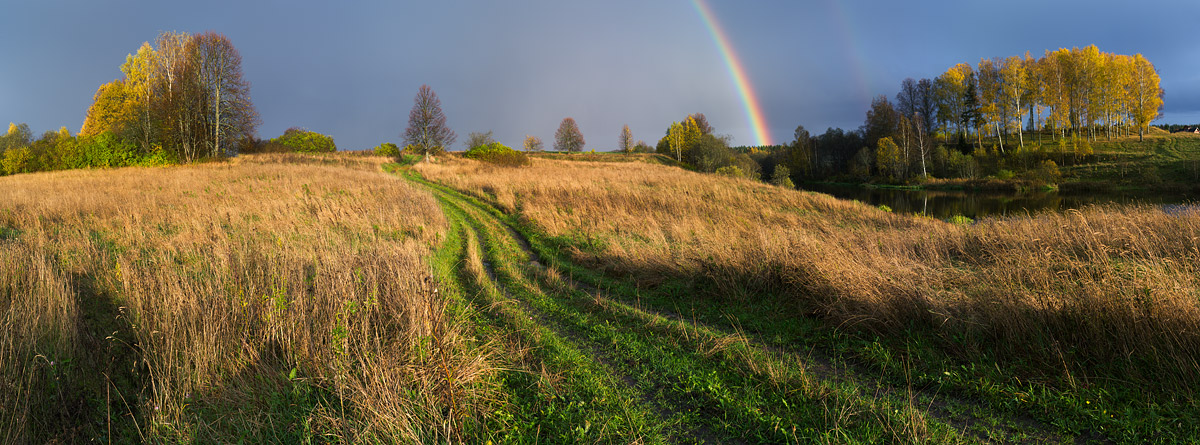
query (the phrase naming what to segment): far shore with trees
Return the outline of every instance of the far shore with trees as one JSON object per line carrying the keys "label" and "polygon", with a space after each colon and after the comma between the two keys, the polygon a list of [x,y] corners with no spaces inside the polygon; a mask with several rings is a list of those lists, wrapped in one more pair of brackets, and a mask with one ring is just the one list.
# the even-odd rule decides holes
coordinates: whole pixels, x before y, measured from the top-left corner
{"label": "far shore with trees", "polygon": [[[1062,168],[1077,169],[1090,164],[1090,171],[1077,171],[1086,183],[1136,176],[1137,171],[1145,172],[1146,187],[1158,187],[1162,181],[1152,160],[1152,142],[1144,137],[1155,130],[1149,124],[1161,115],[1163,93],[1155,67],[1139,53],[1132,56],[1101,52],[1096,46],[1048,51],[1037,60],[1029,55],[981,60],[976,66],[961,62],[934,79],[904,79],[894,102],[881,94],[873,100],[862,127],[850,131],[832,128],[817,136],[798,125],[792,142],[778,146],[737,148],[758,161],[764,181],[774,177],[776,166],[786,166],[794,183],[831,182],[970,187],[983,180],[1005,187],[1055,187],[1064,175]],[[1096,147],[1105,146],[1106,152],[1098,155]],[[1174,170],[1187,170],[1189,166],[1175,166]]]}

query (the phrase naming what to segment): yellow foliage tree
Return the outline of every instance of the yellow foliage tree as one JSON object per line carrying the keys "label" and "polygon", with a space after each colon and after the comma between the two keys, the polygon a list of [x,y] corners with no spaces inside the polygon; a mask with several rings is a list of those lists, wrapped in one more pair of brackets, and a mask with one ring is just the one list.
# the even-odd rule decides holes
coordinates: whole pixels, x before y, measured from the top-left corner
{"label": "yellow foliage tree", "polygon": [[681,124],[683,126],[684,150],[685,151],[694,146],[703,133],[698,123],[693,116],[689,115]]}
{"label": "yellow foliage tree", "polygon": [[151,115],[151,101],[154,97],[152,89],[159,64],[156,52],[148,42],[144,42],[135,54],[127,55],[126,62],[122,65],[121,70],[125,75],[124,81],[125,87],[125,106],[134,116],[132,128],[134,135],[141,143],[143,152],[148,152],[150,148],[154,125]]}
{"label": "yellow foliage tree", "polygon": [[1000,141],[1000,146],[1002,153],[1004,149],[1000,123],[1005,120],[1002,111],[1002,93],[1001,88],[1002,84],[1000,62],[982,58],[977,68],[977,78],[980,100],[980,109],[985,125],[992,124]]}
{"label": "yellow foliage tree", "polygon": [[682,154],[686,139],[686,130],[684,125],[673,121],[668,130],[667,137],[670,148],[676,155],[678,162],[682,162]]}
{"label": "yellow foliage tree", "polygon": [[81,136],[94,136],[106,132],[118,132],[128,124],[136,119],[136,111],[129,108],[128,94],[125,83],[121,78],[100,86],[95,94],[93,103],[87,112],[83,126],[80,132]]}
{"label": "yellow foliage tree", "polygon": [[879,140],[876,150],[876,165],[880,175],[895,179],[903,169],[906,161],[903,154],[898,146],[891,137],[885,137]]}
{"label": "yellow foliage tree", "polygon": [[960,63],[949,69],[936,79],[935,93],[938,106],[938,118],[945,127],[952,122],[960,133],[964,132],[966,127],[962,122],[962,116],[965,106],[964,99],[967,89],[967,80],[974,70],[970,64]]}
{"label": "yellow foliage tree", "polygon": [[1023,148],[1023,138],[1022,125],[1025,112],[1023,105],[1029,94],[1029,78],[1024,59],[1017,56],[1006,58],[1000,70],[1001,86],[1000,90],[1006,105],[1012,107],[1010,112],[1005,117],[1005,124],[1009,130],[1015,129],[1018,134],[1019,146]]}
{"label": "yellow foliage tree", "polygon": [[1129,95],[1131,99],[1131,112],[1134,122],[1138,129],[1139,141],[1143,140],[1145,131],[1153,120],[1160,116],[1163,103],[1163,91],[1160,86],[1160,79],[1153,65],[1140,54],[1134,54],[1133,59],[1133,66],[1131,88]]}

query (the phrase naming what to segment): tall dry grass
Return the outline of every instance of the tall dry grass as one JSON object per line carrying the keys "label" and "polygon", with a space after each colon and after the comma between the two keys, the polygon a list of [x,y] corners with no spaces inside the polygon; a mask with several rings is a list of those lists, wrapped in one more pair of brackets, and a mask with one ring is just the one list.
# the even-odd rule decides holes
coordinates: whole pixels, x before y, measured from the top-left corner
{"label": "tall dry grass", "polygon": [[[379,170],[380,158],[284,155],[243,156],[230,162],[171,168],[57,172],[0,178],[0,351],[0,441],[11,442],[56,440],[75,441],[106,437],[108,428],[145,440],[262,441],[305,435],[368,441],[439,441],[457,439],[465,425],[478,419],[481,402],[487,398],[488,351],[467,337],[431,278],[428,256],[447,230],[444,217],[432,197]],[[84,411],[75,418],[42,420],[30,415],[26,400],[65,390],[59,402],[78,402]],[[46,372],[53,360],[70,362],[71,370],[56,375]],[[52,388],[43,381],[57,376],[71,385]]]}
{"label": "tall dry grass", "polygon": [[78,355],[79,334],[74,325],[79,315],[79,308],[71,293],[68,281],[51,263],[44,253],[27,245],[0,241],[0,443],[24,443],[30,434],[30,424],[48,416],[61,416],[68,413],[47,409],[42,400],[56,394],[59,388],[54,388],[63,357]]}
{"label": "tall dry grass", "polygon": [[761,303],[760,295],[775,295],[797,314],[816,314],[837,326],[894,335],[915,328],[942,338],[941,347],[968,358],[985,349],[1005,360],[1032,362],[1035,369],[1061,371],[1056,380],[1087,385],[1092,377],[1121,378],[1193,394],[1200,378],[1200,212],[1166,213],[1155,207],[1095,207],[1064,213],[1044,213],[1029,217],[985,221],[969,226],[892,213],[822,195],[640,163],[581,163],[536,159],[530,169],[496,169],[466,160],[449,159],[441,164],[422,164],[417,168],[430,179],[495,200],[504,210],[515,211],[549,235],[572,240],[574,260],[653,284],[667,277],[698,278],[697,290],[748,304]]}

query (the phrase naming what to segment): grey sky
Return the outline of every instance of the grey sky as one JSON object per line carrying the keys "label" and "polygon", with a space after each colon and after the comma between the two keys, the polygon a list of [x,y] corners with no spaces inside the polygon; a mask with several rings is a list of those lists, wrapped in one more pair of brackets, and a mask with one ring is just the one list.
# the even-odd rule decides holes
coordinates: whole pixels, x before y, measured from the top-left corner
{"label": "grey sky", "polygon": [[[0,17],[0,123],[27,122],[37,132],[66,126],[77,132],[98,85],[116,79],[125,56],[164,30],[224,32],[242,53],[244,71],[263,121],[258,134],[267,139],[294,125],[333,135],[341,149],[366,149],[384,141],[398,142],[418,86],[428,84],[439,94],[450,125],[463,138],[468,132],[493,130],[500,141],[518,148],[525,134],[539,135],[549,146],[560,119],[570,115],[577,120],[591,149],[614,149],[621,125],[629,124],[636,138],[655,144],[669,123],[693,112],[704,112],[720,133],[732,135],[736,144],[754,144],[744,108],[720,54],[690,0],[576,2],[572,1],[317,2],[276,0],[191,2],[114,0],[19,0],[6,4]],[[1163,122],[1200,123],[1200,46],[1194,32],[1200,1],[1091,2],[997,1],[878,2],[853,0],[775,1],[708,0],[731,40],[762,103],[774,143],[787,141],[798,123],[816,134],[831,126],[857,128],[873,95],[894,95],[904,77],[935,77],[952,64],[1059,48],[1095,44],[1105,52],[1144,54],[1159,70],[1166,93]]]}

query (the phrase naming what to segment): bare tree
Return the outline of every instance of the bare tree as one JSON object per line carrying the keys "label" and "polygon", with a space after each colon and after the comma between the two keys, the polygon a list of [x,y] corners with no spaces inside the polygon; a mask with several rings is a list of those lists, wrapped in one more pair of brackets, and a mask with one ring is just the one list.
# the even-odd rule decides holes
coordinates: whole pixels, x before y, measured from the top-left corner
{"label": "bare tree", "polygon": [[226,36],[210,31],[193,37],[188,46],[190,55],[197,63],[197,74],[206,113],[204,123],[208,129],[203,139],[209,150],[208,156],[222,156],[227,154],[233,145],[233,141],[252,137],[259,118],[249,97],[249,84],[242,75],[240,54]]}
{"label": "bare tree", "polygon": [[932,137],[937,113],[937,108],[935,84],[931,79],[924,78],[918,81],[917,88],[917,98],[916,111],[921,114],[923,124],[922,129],[926,135]]}
{"label": "bare tree", "polygon": [[472,132],[468,135],[465,148],[469,150],[470,149],[481,146],[490,144],[496,142],[493,135],[493,131],[490,130],[486,132]]}
{"label": "bare tree", "polygon": [[172,73],[167,77],[172,79],[169,96],[164,99],[164,114],[169,122],[173,124],[171,139],[169,144],[181,159],[189,161],[199,158],[202,141],[206,131],[204,120],[207,115],[207,107],[206,95],[199,75],[200,61],[194,55],[191,38],[188,37],[177,61],[172,66]]}
{"label": "bare tree", "polygon": [[902,116],[909,116],[918,111],[920,101],[918,85],[917,81],[912,78],[905,78],[902,82],[900,91],[896,94],[896,101],[895,108]]}
{"label": "bare tree", "polygon": [[632,153],[634,146],[633,138],[630,129],[628,125],[624,125],[619,138],[619,142],[618,146],[621,151],[625,153]]}
{"label": "bare tree", "polygon": [[572,152],[580,152],[585,144],[585,140],[574,119],[569,117],[563,119],[555,135],[555,149],[559,151]]}
{"label": "bare tree", "polygon": [[526,152],[539,152],[543,150],[543,143],[541,139],[535,136],[527,135],[524,140],[524,148]]}
{"label": "bare tree", "polygon": [[712,134],[714,130],[703,113],[695,113],[688,116],[694,120],[696,127],[699,131],[701,135],[705,135]]}
{"label": "bare tree", "polygon": [[414,99],[414,105],[410,112],[409,123],[403,135],[405,144],[410,148],[423,156],[427,162],[432,155],[443,152],[456,138],[455,134],[446,124],[446,117],[441,109],[440,102],[435,92],[427,85],[422,85]]}
{"label": "bare tree", "polygon": [[151,94],[155,99],[151,101],[151,111],[157,118],[163,145],[172,149],[182,159],[190,159],[191,151],[191,139],[186,131],[188,124],[186,120],[189,86],[181,78],[188,70],[188,58],[185,49],[191,36],[181,32],[162,32],[155,41],[156,52],[154,73],[152,77]]}

